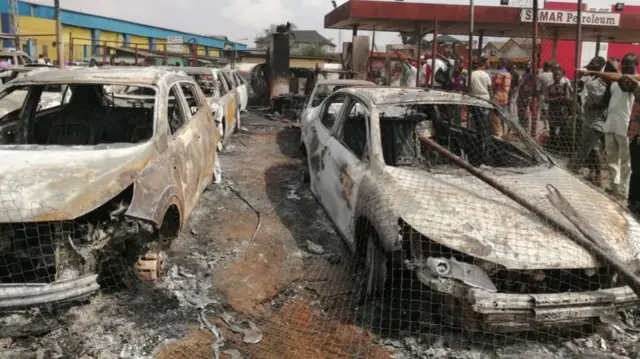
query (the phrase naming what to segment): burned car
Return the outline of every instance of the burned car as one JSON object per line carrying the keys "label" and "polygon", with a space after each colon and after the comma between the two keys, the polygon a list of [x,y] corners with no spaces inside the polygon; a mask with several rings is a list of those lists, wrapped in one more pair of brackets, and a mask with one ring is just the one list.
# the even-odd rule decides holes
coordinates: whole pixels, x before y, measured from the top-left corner
{"label": "burned car", "polygon": [[[570,239],[567,235],[460,166],[425,143],[432,142],[456,155],[474,168],[536,205],[568,228],[573,226],[545,196],[550,185],[556,189],[607,243],[609,253],[627,264],[637,261],[640,245],[640,224],[628,211],[608,197],[563,169],[520,127],[489,102],[461,94],[421,89],[352,87],[335,92],[308,114],[301,124],[304,149],[307,155],[311,189],[352,251],[362,258],[366,272],[366,290],[371,296],[386,289],[394,270],[409,271],[429,294],[434,306],[460,320],[462,325],[471,330],[509,331],[588,323],[605,314],[637,307],[639,299],[611,266],[598,260],[591,252]],[[503,124],[507,132],[501,136],[494,136],[481,125],[482,113]],[[339,106],[335,116],[333,106]]]}
{"label": "burned car", "polygon": [[190,76],[198,83],[215,113],[214,118],[218,124],[218,128],[222,138],[221,144],[226,141],[234,131],[240,127],[240,114],[241,110],[240,95],[228,78],[223,75],[223,71],[214,68],[194,67],[180,67],[175,70],[183,71]]}
{"label": "burned car", "polygon": [[[160,66],[155,68],[185,73],[194,79],[201,89],[204,94],[211,109],[221,137],[218,148],[221,149],[223,144],[230,136],[234,131],[240,127],[240,114],[241,110],[240,97],[238,90],[234,89],[220,70],[215,68],[195,67],[174,67]],[[134,94],[142,90],[130,86],[123,88],[113,90],[124,94]]]}
{"label": "burned car", "polygon": [[[26,91],[21,107],[0,117],[0,310],[83,298],[98,290],[101,284],[118,278],[113,265],[129,269],[134,278],[154,279],[161,274],[163,251],[184,225],[201,194],[213,179],[218,160],[216,149],[219,139],[210,109],[203,94],[193,79],[183,74],[150,68],[110,69],[87,69],[49,71],[15,79],[0,89],[0,106],[17,91]],[[39,105],[47,88],[54,86],[65,88],[65,101],[45,109]],[[133,86],[146,89],[144,95],[124,95],[106,92],[109,86]]]}
{"label": "burned car", "polygon": [[[333,80],[319,80],[315,85],[309,96],[305,100],[300,118],[304,118],[314,108],[320,105],[325,98],[338,89],[357,86],[358,87],[373,87],[377,85],[373,82],[362,80],[331,79]],[[337,107],[334,104],[334,109]]]}

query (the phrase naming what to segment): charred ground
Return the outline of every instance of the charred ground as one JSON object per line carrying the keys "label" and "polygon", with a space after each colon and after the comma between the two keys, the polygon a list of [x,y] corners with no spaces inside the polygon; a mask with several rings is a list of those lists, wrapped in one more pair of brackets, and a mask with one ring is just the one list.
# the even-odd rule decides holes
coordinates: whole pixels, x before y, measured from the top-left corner
{"label": "charred ground", "polygon": [[[155,287],[139,285],[126,290],[106,292],[74,307],[6,314],[0,320],[0,358],[212,358],[217,342],[223,357],[268,358],[568,358],[584,356],[633,359],[640,350],[633,329],[635,316],[624,318],[631,329],[621,331],[611,328],[583,328],[578,333],[556,332],[536,336],[524,334],[513,337],[482,334],[464,335],[433,311],[429,298],[422,298],[409,281],[377,300],[362,301],[356,259],[345,247],[301,176],[306,163],[299,150],[299,130],[284,123],[271,121],[254,114],[243,115],[243,130],[234,136],[222,155],[223,184],[212,184],[203,195],[190,218],[189,225],[173,244],[168,254],[166,278]],[[216,336],[216,332],[224,336],[224,344]],[[250,329],[253,322],[258,330]]]}

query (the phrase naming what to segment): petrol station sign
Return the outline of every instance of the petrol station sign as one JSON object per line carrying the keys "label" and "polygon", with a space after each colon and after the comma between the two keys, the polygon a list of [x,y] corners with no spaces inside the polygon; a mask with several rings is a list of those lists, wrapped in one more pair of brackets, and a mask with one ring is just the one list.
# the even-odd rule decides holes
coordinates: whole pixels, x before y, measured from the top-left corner
{"label": "petrol station sign", "polygon": [[[538,11],[538,22],[548,24],[563,24],[570,25],[577,24],[578,16],[577,11],[554,10],[542,9]],[[620,20],[620,13],[594,12],[582,12],[582,25],[590,26],[608,26],[615,27],[619,26]],[[533,9],[522,9],[520,15],[520,22],[533,22]]]}

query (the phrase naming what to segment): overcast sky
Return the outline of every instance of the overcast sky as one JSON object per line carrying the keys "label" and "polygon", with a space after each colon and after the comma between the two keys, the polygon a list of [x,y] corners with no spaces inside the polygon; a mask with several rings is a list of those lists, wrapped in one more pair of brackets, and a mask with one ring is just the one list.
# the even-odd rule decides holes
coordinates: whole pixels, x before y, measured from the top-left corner
{"label": "overcast sky", "polygon": [[[253,48],[253,41],[257,34],[272,24],[280,24],[290,20],[303,30],[317,30],[326,37],[338,43],[338,30],[324,30],[324,15],[332,9],[331,0],[108,0],[104,1],[74,0],[61,0],[61,8],[111,17],[188,32],[206,35],[226,35],[230,40],[246,43]],[[390,43],[398,43],[399,39],[396,33],[376,33],[376,44],[383,46]],[[597,8],[608,7],[618,1],[598,0],[585,1],[589,7]],[[411,0],[411,2],[444,2],[452,4],[467,4],[469,0]],[[474,0],[476,5],[499,5],[500,0]],[[29,0],[29,1],[46,5],[53,5],[53,0]],[[350,36],[351,31],[342,31],[343,42]],[[525,4],[528,0],[511,0],[512,3]],[[640,4],[640,0],[637,0],[626,4]],[[346,0],[335,0],[340,5]],[[577,1],[564,0],[569,3]]]}

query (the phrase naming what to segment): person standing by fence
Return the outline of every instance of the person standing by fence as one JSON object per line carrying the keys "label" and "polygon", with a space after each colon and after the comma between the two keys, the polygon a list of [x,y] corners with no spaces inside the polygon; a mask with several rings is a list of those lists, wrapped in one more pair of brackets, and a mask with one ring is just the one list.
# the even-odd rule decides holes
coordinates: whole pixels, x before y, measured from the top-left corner
{"label": "person standing by fence", "polygon": [[633,104],[635,100],[635,92],[638,88],[638,82],[640,78],[637,74],[638,56],[633,53],[628,53],[621,60],[621,73],[612,73],[576,70],[579,74],[595,76],[611,82],[611,96],[608,107],[608,112],[603,131],[605,138],[606,161],[612,183],[608,191],[617,198],[628,198],[628,188],[631,174],[630,151],[628,133]]}
{"label": "person standing by fence", "polygon": [[[583,102],[583,118],[579,147],[571,165],[572,170],[576,172],[581,168],[587,166],[589,170],[588,180],[597,186],[601,186],[601,174],[602,160],[600,151],[597,147],[603,134],[603,127],[607,112],[609,99],[605,97],[607,87],[607,83],[602,78],[585,76],[582,80],[585,94]],[[590,71],[599,71],[606,70],[605,65],[606,60],[602,57],[598,56],[592,59],[585,68]]]}
{"label": "person standing by fence", "polygon": [[[486,58],[483,57],[473,60],[472,65],[473,70],[470,77],[469,86],[469,95],[487,100],[491,100],[492,94],[492,90],[491,79],[489,75],[486,71],[487,62]],[[491,134],[491,128],[489,120],[489,110],[484,108],[474,107],[472,112],[470,114],[472,118],[471,125],[477,132],[487,136]]]}
{"label": "person standing by fence", "polygon": [[507,64],[506,67],[509,72],[511,76],[511,82],[509,91],[508,114],[511,120],[518,123],[518,100],[520,85],[520,76],[516,70],[515,66],[512,62],[507,60]]}
{"label": "person standing by fence", "polygon": [[519,93],[517,102],[518,112],[518,116],[520,123],[528,132],[531,131],[531,103],[535,81],[532,71],[532,66],[530,62],[526,64],[525,71],[520,80]]}
{"label": "person standing by fence", "polygon": [[549,144],[552,149],[559,150],[568,150],[567,142],[567,126],[571,118],[571,90],[569,86],[566,82],[562,81],[564,77],[564,71],[559,68],[552,69],[553,79],[553,83],[547,86],[546,97],[548,105]]}
{"label": "person standing by fence", "polygon": [[[502,111],[505,115],[509,113],[509,103],[511,91],[511,75],[507,69],[507,59],[501,58],[498,63],[498,72],[493,75],[492,86],[493,84],[493,101]],[[501,123],[500,117],[498,117],[496,113],[493,113],[491,117],[492,130],[492,134],[497,137],[501,137],[504,132],[503,127],[505,124]]]}

